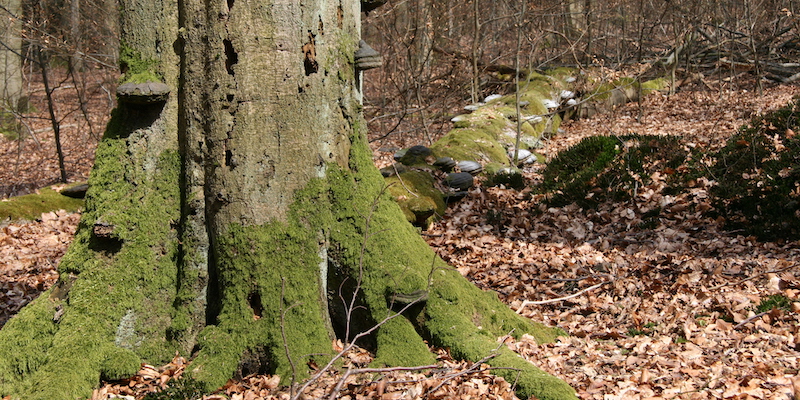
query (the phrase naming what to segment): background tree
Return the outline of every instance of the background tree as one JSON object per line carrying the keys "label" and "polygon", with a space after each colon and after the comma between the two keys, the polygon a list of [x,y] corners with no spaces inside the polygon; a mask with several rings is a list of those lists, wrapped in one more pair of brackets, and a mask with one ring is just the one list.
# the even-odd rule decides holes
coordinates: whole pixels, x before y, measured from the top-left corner
{"label": "background tree", "polygon": [[99,145],[84,212],[75,241],[61,262],[59,282],[9,321],[0,332],[0,395],[29,399],[63,399],[87,396],[100,379],[120,379],[136,373],[141,362],[164,363],[177,352],[192,355],[191,376],[214,389],[236,374],[276,372],[288,381],[307,377],[309,363],[331,359],[331,340],[338,337],[349,343],[360,332],[372,332],[359,343],[377,354],[376,362],[389,365],[421,365],[434,360],[424,341],[449,348],[455,357],[476,360],[494,354],[493,365],[517,368],[498,371],[517,383],[521,395],[550,399],[575,398],[570,387],[495,344],[498,335],[532,333],[540,340],[552,340],[560,331],[535,325],[512,312],[491,293],[481,292],[436,257],[384,192],[384,181],[372,163],[356,90],[353,57],[360,35],[359,2],[222,0],[218,1],[131,0],[122,2],[121,20],[123,83],[118,90],[119,104]]}
{"label": "background tree", "polygon": [[20,18],[21,6],[20,0],[4,0],[1,4],[3,17],[0,26],[0,62],[0,77],[2,81],[0,85],[2,91],[3,107],[7,113],[15,113],[19,110],[20,100],[23,96],[22,61],[21,55],[22,51],[22,22]]}

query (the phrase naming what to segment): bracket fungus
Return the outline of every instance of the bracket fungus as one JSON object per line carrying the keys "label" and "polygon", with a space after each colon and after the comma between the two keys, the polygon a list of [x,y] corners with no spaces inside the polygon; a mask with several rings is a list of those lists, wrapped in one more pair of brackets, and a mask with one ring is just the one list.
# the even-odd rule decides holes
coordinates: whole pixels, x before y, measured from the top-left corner
{"label": "bracket fungus", "polygon": [[116,93],[120,103],[124,103],[130,105],[151,105],[163,103],[167,101],[170,91],[169,86],[161,82],[145,82],[143,83],[126,83],[118,86]]}
{"label": "bracket fungus", "polygon": [[367,14],[371,11],[383,5],[388,1],[386,0],[361,0],[361,10]]}
{"label": "bracket fungus", "polygon": [[381,55],[367,44],[364,40],[360,40],[359,44],[359,48],[355,53],[354,57],[355,59],[355,67],[357,71],[362,71],[377,68],[382,65],[382,59]]}

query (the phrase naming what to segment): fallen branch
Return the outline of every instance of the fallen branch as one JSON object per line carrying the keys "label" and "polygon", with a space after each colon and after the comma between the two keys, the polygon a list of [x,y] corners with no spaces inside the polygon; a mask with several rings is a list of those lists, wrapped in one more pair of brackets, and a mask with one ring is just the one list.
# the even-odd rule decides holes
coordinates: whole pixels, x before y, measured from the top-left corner
{"label": "fallen branch", "polygon": [[611,281],[605,281],[589,287],[582,290],[574,294],[563,297],[545,300],[537,301],[524,300],[516,312],[520,314],[525,307],[529,305],[540,305],[554,303],[566,300],[577,297],[587,292],[597,288],[605,284],[611,283]]}

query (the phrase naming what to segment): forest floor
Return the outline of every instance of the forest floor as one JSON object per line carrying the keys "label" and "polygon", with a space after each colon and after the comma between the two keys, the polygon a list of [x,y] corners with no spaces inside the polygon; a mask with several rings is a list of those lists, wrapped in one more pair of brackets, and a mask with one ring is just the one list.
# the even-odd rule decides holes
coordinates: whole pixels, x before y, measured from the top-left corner
{"label": "forest floor", "polygon": [[[704,216],[712,177],[705,178],[684,194],[670,196],[661,192],[661,180],[640,189],[633,201],[601,204],[597,210],[583,210],[573,206],[546,209],[531,191],[476,186],[466,199],[449,208],[441,220],[422,233],[437,253],[482,289],[494,290],[514,310],[537,321],[562,328],[571,335],[544,346],[527,339],[502,338],[498,341],[574,387],[581,399],[800,399],[800,303],[791,303],[789,309],[762,308],[768,299],[800,297],[800,245],[796,242],[764,242],[723,230],[718,221]],[[782,106],[800,92],[799,86],[783,85],[767,88],[762,96],[751,90],[686,90],[671,96],[652,94],[641,103],[621,106],[615,112],[565,124],[563,133],[546,141],[543,151],[549,158],[587,136],[625,133],[681,135],[689,145],[715,149],[753,116]],[[0,229],[0,324],[57,279],[55,269],[73,235],[80,215],[54,211],[31,223],[10,223]],[[512,399],[511,384],[491,375],[487,366],[454,361],[440,350],[440,369],[424,371],[384,371],[381,380],[355,374],[337,392],[337,398],[360,399],[468,398],[479,399]],[[169,366],[146,366],[131,381],[110,383],[97,390],[94,398],[139,398],[182,373],[186,361],[177,356]],[[205,399],[289,399],[289,392],[281,391],[274,376],[250,376]],[[323,398],[334,389],[344,371],[334,371],[310,387],[306,398]],[[20,164],[7,159],[0,163],[0,177],[19,175]],[[393,144],[382,141],[374,143],[376,162],[384,164],[391,154],[378,151]],[[354,366],[369,361],[371,355],[356,351],[346,356]],[[525,177],[534,185],[540,178],[540,164],[525,169]],[[657,206],[664,210],[655,221],[643,222],[643,214]],[[20,159],[49,146],[43,142],[18,153]],[[0,140],[0,150],[12,155],[15,142]]]}

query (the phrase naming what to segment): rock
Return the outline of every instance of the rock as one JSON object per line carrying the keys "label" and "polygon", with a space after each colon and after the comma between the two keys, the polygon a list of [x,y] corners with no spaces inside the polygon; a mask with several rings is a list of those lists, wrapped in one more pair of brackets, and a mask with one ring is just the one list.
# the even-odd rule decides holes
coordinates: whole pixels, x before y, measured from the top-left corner
{"label": "rock", "polygon": [[381,173],[385,178],[393,176],[407,171],[409,169],[405,165],[396,163],[391,166],[385,167],[380,169]]}
{"label": "rock", "polygon": [[450,157],[441,157],[437,158],[433,165],[437,167],[442,171],[446,172],[450,172],[457,164],[455,160]]}
{"label": "rock", "polygon": [[86,193],[88,189],[88,183],[83,183],[64,188],[60,192],[62,195],[73,198],[84,198]]}
{"label": "rock", "polygon": [[519,190],[525,187],[525,182],[520,170],[516,168],[504,167],[490,174],[485,185],[492,186],[497,186],[501,185]]}
{"label": "rock", "polygon": [[461,200],[467,196],[469,192],[467,191],[456,191],[454,192],[446,193],[444,199],[446,203],[453,203]]}
{"label": "rock", "polygon": [[[517,157],[518,165],[529,164],[536,162],[536,158],[534,154],[530,151],[525,149],[518,149],[517,152]],[[510,160],[514,161],[514,149],[510,149],[508,154]]]}
{"label": "rock", "polygon": [[432,155],[431,149],[425,146],[420,145],[416,145],[406,150],[406,152],[401,156],[399,160],[402,164],[410,166],[414,165],[425,164],[427,163],[426,158]]}

